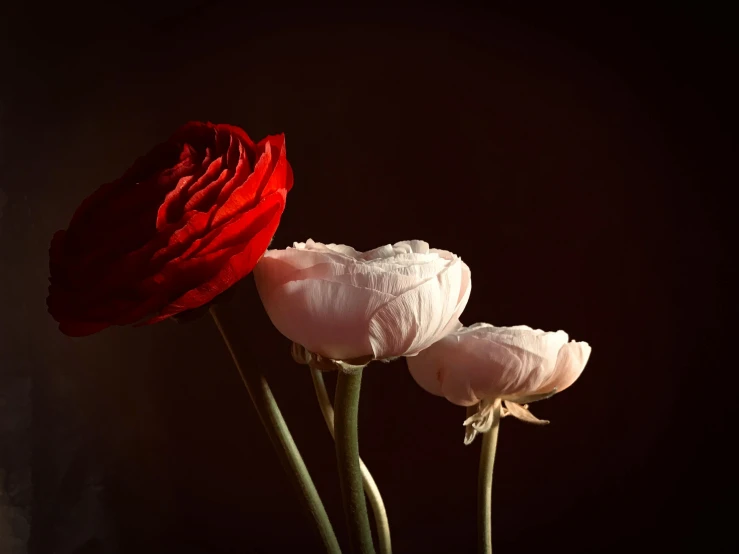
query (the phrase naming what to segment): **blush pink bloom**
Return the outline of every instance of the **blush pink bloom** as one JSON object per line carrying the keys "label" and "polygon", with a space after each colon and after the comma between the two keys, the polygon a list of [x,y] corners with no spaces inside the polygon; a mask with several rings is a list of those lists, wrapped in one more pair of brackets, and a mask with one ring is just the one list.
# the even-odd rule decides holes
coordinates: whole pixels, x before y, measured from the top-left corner
{"label": "blush pink bloom", "polygon": [[416,356],[407,360],[411,374],[418,384],[433,394],[446,397],[452,403],[462,406],[472,406],[484,400],[498,399],[524,403],[530,397],[561,391],[571,386],[583,371],[591,352],[591,347],[585,342],[568,342],[568,334],[563,331],[547,332],[526,326],[498,327],[485,323],[478,323],[471,326],[459,328]]}
{"label": "blush pink bloom", "polygon": [[349,246],[317,243],[309,239],[306,243],[296,243],[290,249],[267,251],[255,269],[254,274],[261,299],[272,322],[281,333],[310,352],[334,360],[348,360],[362,358],[386,359],[401,356],[412,356],[437,341],[458,326],[458,319],[468,300],[471,286],[470,271],[458,256],[443,250],[430,249],[426,242],[417,240],[400,242],[360,253]]}
{"label": "blush pink bloom", "polygon": [[430,393],[445,397],[454,404],[468,407],[468,417],[465,421],[465,444],[470,444],[478,433],[488,432],[495,422],[496,405],[504,404],[500,412],[502,416],[510,415],[530,423],[545,424],[549,421],[540,420],[528,411],[527,403],[546,398],[571,386],[582,373],[591,353],[591,347],[585,342],[568,341],[569,337],[564,331],[546,332],[525,326],[496,327],[486,323],[477,323],[469,327],[463,327],[458,323],[456,330],[414,357],[406,359],[411,373],[418,384]]}

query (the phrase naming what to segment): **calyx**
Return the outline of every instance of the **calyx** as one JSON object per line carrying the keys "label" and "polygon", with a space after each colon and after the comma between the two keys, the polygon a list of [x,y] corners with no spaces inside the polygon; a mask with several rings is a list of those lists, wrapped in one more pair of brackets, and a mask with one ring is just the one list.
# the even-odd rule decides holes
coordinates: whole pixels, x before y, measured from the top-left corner
{"label": "calyx", "polygon": [[366,356],[344,360],[334,360],[311,352],[301,345],[297,343],[293,343],[291,349],[292,358],[299,364],[307,365],[313,369],[321,371],[341,371],[348,374],[352,374],[364,368],[368,363],[374,359],[372,356]]}
{"label": "calyx", "polygon": [[467,408],[467,417],[463,423],[465,427],[465,434],[464,445],[470,445],[478,434],[488,432],[495,422],[496,404],[500,405],[500,417],[512,416],[522,421],[538,425],[548,425],[550,421],[539,419],[528,410],[528,403],[549,398],[558,391],[555,389],[550,392],[511,399],[496,398],[492,399],[483,399],[477,404]]}

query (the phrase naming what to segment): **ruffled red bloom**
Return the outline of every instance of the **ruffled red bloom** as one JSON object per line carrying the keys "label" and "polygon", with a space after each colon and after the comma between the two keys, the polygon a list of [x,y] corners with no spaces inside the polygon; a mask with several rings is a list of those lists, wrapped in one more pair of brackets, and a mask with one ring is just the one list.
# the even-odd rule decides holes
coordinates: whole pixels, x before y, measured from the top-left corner
{"label": "ruffled red bloom", "polygon": [[255,145],[242,129],[228,125],[193,122],[183,126],[169,139],[138,160],[121,178],[100,187],[78,207],[67,230],[58,231],[53,237],[50,250],[50,284],[47,305],[62,332],[71,336],[90,335],[112,325],[151,324],[206,304],[251,272],[267,248],[278,226],[294,178],[286,156],[284,135],[269,136]]}

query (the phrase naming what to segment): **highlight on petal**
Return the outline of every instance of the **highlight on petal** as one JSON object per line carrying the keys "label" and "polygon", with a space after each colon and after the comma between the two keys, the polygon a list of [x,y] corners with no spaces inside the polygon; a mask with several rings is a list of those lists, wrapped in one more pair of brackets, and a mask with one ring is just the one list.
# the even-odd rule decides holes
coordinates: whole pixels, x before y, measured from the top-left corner
{"label": "highlight on petal", "polygon": [[456,320],[460,293],[463,285],[463,262],[457,260],[446,267],[435,277],[429,278],[416,287],[399,295],[392,301],[379,308],[370,321],[370,338],[375,357],[379,359],[392,356],[414,354],[436,342],[441,337],[451,321]]}
{"label": "highlight on petal", "polygon": [[551,378],[539,389],[556,389],[562,391],[571,386],[579,377],[583,371],[589,359],[592,350],[590,346],[587,342],[580,342],[572,341],[560,348],[555,368]]}

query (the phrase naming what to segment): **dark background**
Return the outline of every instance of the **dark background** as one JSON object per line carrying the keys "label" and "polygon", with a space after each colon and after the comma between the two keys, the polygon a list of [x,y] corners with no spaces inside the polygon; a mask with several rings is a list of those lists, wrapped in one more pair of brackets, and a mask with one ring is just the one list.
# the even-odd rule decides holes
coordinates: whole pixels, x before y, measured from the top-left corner
{"label": "dark background", "polygon": [[[572,338],[589,341],[595,351],[582,377],[570,390],[534,407],[537,415],[553,422],[544,429],[505,419],[500,438],[492,500],[495,552],[729,552],[737,547],[730,501],[736,493],[736,467],[728,452],[736,363],[728,358],[735,336],[728,326],[728,226],[733,216],[730,189],[736,185],[732,19],[716,7],[640,10],[501,4],[495,9],[418,7],[331,8],[312,4],[300,10],[274,3],[182,1],[5,6],[0,21],[0,165],[0,372],[20,393],[7,393],[1,406],[28,410],[29,382],[33,417],[4,427],[0,466],[17,478],[8,495],[24,517],[32,516],[30,550],[33,554],[117,552],[315,552],[321,549],[289,488],[212,321],[112,329],[82,340],[63,337],[45,310],[48,242],[83,198],[188,119],[242,125],[253,138],[284,131],[296,182],[273,247],[309,238],[366,248],[417,237],[461,255],[473,271],[473,291],[462,321],[568,330]],[[387,503],[396,552],[465,553],[475,550],[475,487],[479,444],[462,446],[464,410],[419,389],[401,360],[365,371],[360,427],[361,448]],[[230,304],[232,318],[264,368],[342,541],[345,537],[332,445],[313,397],[309,374],[290,360],[289,342],[271,327],[248,281]]]}

